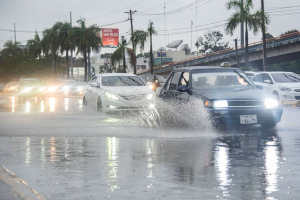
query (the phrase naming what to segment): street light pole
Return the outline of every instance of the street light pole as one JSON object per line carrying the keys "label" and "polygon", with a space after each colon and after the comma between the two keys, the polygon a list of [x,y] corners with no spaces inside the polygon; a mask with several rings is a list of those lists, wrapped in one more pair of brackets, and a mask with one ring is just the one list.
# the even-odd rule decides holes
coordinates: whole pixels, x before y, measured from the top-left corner
{"label": "street light pole", "polygon": [[[129,13],[130,17],[130,19],[129,19],[131,22],[131,34],[132,42],[131,40],[133,49],[134,57],[135,55],[135,47],[133,35],[134,34],[133,31],[133,23],[132,14],[133,14],[138,11],[132,11],[130,10],[129,12],[125,12],[125,13]],[[134,69],[134,74],[137,74],[136,63],[136,59],[135,57],[134,67],[133,65]]]}
{"label": "street light pole", "polygon": [[[73,45],[72,42],[74,41],[71,41],[71,79],[73,79],[73,52],[72,45]],[[70,22],[71,32],[72,30],[72,12],[70,12]],[[72,32],[71,35],[72,37]]]}
{"label": "street light pole", "polygon": [[266,44],[266,40],[265,25],[265,17],[264,4],[264,0],[261,0],[261,11],[262,15],[261,13],[262,17],[261,15],[262,19],[262,31],[263,47],[263,70],[266,71],[267,67],[267,56],[266,52],[267,54],[266,50],[267,52]]}
{"label": "street light pole", "polygon": [[237,65],[239,65],[238,62],[238,40],[237,39],[233,40],[235,41],[235,45],[236,55],[236,61]]}

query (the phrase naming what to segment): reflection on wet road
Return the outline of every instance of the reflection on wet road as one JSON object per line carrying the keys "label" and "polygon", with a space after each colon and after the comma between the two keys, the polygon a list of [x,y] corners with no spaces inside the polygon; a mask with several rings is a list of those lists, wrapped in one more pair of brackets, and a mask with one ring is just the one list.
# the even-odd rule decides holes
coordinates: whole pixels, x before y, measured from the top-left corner
{"label": "reflection on wet road", "polygon": [[[192,131],[180,130],[170,130],[146,127],[144,123],[133,123],[132,121],[140,120],[138,116],[130,116],[100,115],[91,110],[85,110],[80,99],[47,98],[45,102],[39,102],[32,99],[21,105],[13,101],[13,96],[5,100],[0,99],[1,132],[0,155],[0,164],[11,170],[47,199],[181,199],[297,199],[299,195],[299,171],[300,161],[298,157],[300,150],[300,143],[299,126],[295,121],[295,116],[299,115],[299,109],[288,108],[284,110],[283,122],[275,129],[269,130],[264,130],[259,127],[252,127],[241,130],[233,130],[225,133],[221,132],[197,130]],[[15,119],[18,123],[14,127],[10,125]]]}

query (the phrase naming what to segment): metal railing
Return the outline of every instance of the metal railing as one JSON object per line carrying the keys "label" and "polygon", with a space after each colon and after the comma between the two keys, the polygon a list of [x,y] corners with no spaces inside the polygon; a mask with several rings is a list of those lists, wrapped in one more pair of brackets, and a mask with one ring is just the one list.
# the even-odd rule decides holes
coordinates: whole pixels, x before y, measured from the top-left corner
{"label": "metal railing", "polygon": [[[196,57],[189,59],[184,60],[170,63],[166,65],[162,65],[158,67],[154,68],[154,72],[158,73],[160,72],[164,72],[173,70],[174,68],[191,66],[192,65],[199,64],[215,60],[217,60],[230,57],[235,56],[235,48],[230,48],[228,49],[216,52],[206,54]],[[295,32],[288,34],[284,35],[270,39],[267,39],[267,48],[274,48],[274,47],[283,45],[288,44],[291,42],[299,41],[300,39],[300,32]],[[259,42],[250,43],[248,48],[250,53],[257,50],[261,50],[262,48],[262,41],[257,41]],[[238,47],[238,54],[241,55],[245,54],[245,45]],[[139,74],[143,74],[150,73],[150,70],[146,70],[139,72]]]}

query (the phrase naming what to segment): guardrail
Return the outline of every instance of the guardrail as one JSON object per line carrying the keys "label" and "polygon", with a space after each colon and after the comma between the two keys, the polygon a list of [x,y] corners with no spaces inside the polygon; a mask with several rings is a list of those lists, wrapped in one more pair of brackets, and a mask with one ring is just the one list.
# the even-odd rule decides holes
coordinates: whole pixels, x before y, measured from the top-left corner
{"label": "guardrail", "polygon": [[[170,63],[170,64],[166,65],[162,65],[153,69],[155,73],[170,71],[175,68],[193,65],[202,63],[218,59],[222,59],[228,57],[235,56],[235,48],[229,48],[229,49],[202,55],[197,57],[180,61]],[[271,48],[286,43],[288,43],[300,40],[300,32],[296,32],[265,40],[267,41],[267,48]],[[262,50],[262,41],[258,41],[258,42],[251,43],[248,45],[249,53],[261,48]],[[241,55],[245,53],[245,45],[238,47],[238,54]],[[139,74],[145,74],[150,73],[150,70],[145,70],[138,73]]]}

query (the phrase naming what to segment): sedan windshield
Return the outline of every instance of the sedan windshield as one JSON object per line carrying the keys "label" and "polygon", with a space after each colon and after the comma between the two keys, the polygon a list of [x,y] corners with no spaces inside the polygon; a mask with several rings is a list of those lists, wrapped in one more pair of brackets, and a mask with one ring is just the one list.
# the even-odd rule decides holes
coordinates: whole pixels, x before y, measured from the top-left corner
{"label": "sedan windshield", "polygon": [[300,82],[300,76],[294,73],[272,73],[272,76],[275,81],[275,82],[280,83],[287,83],[296,82]]}
{"label": "sedan windshield", "polygon": [[108,76],[106,77],[102,77],[102,85],[105,86],[145,86],[141,79],[135,76]]}
{"label": "sedan windshield", "polygon": [[192,85],[193,89],[200,90],[208,90],[213,91],[211,90],[224,91],[237,91],[246,89],[253,88],[247,81],[238,74],[234,72],[223,72],[203,73],[197,73],[198,72],[192,74]]}

